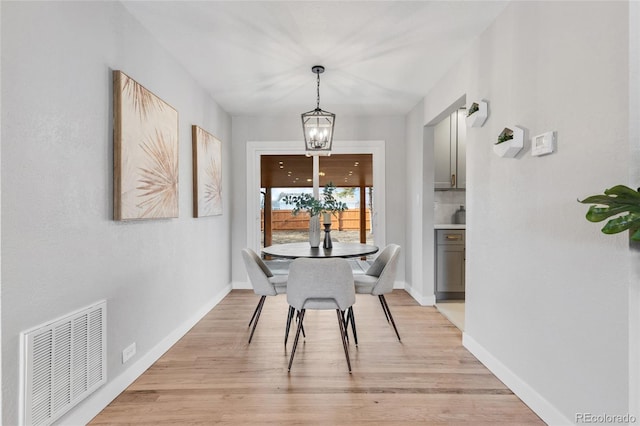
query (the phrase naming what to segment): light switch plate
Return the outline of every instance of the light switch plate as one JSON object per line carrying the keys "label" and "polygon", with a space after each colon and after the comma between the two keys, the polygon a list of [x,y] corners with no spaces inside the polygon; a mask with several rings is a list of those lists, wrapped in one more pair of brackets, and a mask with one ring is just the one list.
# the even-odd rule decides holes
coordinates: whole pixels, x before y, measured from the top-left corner
{"label": "light switch plate", "polygon": [[556,134],[554,130],[549,132],[543,133],[532,138],[532,156],[540,156],[549,154],[554,152],[556,143]]}
{"label": "light switch plate", "polygon": [[136,343],[134,342],[122,351],[122,361],[123,365],[125,363],[136,354]]}

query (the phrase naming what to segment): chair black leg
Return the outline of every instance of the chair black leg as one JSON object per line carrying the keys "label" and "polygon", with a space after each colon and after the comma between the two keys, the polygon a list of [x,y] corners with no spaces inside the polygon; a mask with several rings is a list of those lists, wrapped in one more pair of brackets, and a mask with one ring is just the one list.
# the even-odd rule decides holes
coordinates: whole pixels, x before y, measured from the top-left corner
{"label": "chair black leg", "polygon": [[342,339],[343,346],[348,367],[349,373],[351,373],[351,367],[348,349],[348,346],[346,338],[346,329],[344,323],[344,318],[340,310],[336,308],[337,317]]}
{"label": "chair black leg", "polygon": [[250,327],[262,303],[264,303],[264,298],[265,300],[266,296],[262,295],[254,311],[250,321],[248,325],[248,327]]}
{"label": "chair black leg", "polygon": [[380,295],[381,301],[382,301],[390,319],[396,334],[399,341],[401,341],[401,339],[396,326],[393,318],[388,305],[384,296],[385,295]]}
{"label": "chair black leg", "polygon": [[345,330],[346,335],[345,335],[347,343],[349,343],[348,328],[348,324],[350,320],[350,316],[348,315],[347,311],[340,311],[342,318],[343,322],[343,326]]}
{"label": "chair black leg", "polygon": [[[305,331],[303,325],[301,329],[304,339],[305,337],[306,339],[306,336]],[[299,310],[296,317],[296,320],[302,322],[301,319],[299,319],[300,315],[300,314]]]}
{"label": "chair black leg", "polygon": [[389,321],[389,317],[387,311],[387,310],[383,301],[383,296],[381,295],[378,296],[387,321],[388,323]]}
{"label": "chair black leg", "polygon": [[356,328],[354,312],[352,307],[351,306],[348,310],[347,315],[347,322],[349,322],[349,318],[350,319],[352,331],[354,338],[354,342],[357,348],[358,342]]}
{"label": "chair black leg", "polygon": [[288,371],[290,371],[294,357],[298,342],[299,336],[301,331],[303,318],[304,318],[305,311],[303,308],[299,313],[299,320],[297,329],[293,345],[289,363],[288,366]]}
{"label": "chair black leg", "polygon": [[250,344],[257,325],[261,312],[266,296],[262,296],[259,302],[257,309],[255,320],[253,324],[253,326],[249,339],[248,343]]}
{"label": "chair black leg", "polygon": [[351,324],[352,331],[354,338],[354,342],[356,346],[358,346],[357,331],[356,333],[355,319],[352,306],[346,312],[342,312],[343,316],[344,324],[346,335],[347,342],[349,342],[348,330],[350,322]]}
{"label": "chair black leg", "polygon": [[284,342],[285,348],[287,343],[290,330],[291,321],[293,318],[294,313],[294,309],[291,305],[290,307],[289,305],[288,314],[286,325],[285,336]]}

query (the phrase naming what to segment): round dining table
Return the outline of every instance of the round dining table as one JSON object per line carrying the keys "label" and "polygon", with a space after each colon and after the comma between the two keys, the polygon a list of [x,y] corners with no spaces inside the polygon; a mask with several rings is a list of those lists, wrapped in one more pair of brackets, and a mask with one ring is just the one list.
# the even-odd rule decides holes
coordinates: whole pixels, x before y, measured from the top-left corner
{"label": "round dining table", "polygon": [[378,246],[358,243],[352,243],[334,242],[332,249],[325,249],[321,246],[317,248],[311,248],[308,242],[300,242],[298,243],[293,243],[279,244],[266,247],[262,250],[263,254],[275,257],[292,259],[299,258],[342,258],[361,257],[376,253],[379,249]]}

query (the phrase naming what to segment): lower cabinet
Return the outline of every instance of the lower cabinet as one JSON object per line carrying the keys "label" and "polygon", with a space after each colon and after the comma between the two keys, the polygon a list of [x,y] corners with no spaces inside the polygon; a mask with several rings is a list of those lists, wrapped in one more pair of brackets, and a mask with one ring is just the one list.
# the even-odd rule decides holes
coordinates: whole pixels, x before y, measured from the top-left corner
{"label": "lower cabinet", "polygon": [[436,300],[459,299],[464,299],[465,285],[465,230],[439,229],[434,232],[436,232],[436,260],[435,264],[436,286]]}

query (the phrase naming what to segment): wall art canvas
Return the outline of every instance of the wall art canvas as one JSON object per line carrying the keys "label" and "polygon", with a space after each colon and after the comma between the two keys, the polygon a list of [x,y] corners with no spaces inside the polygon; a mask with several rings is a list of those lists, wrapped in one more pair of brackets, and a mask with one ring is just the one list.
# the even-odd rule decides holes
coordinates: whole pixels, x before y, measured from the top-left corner
{"label": "wall art canvas", "polygon": [[114,220],[125,220],[173,218],[178,217],[178,114],[176,110],[123,72],[115,70],[113,74],[114,90]]}
{"label": "wall art canvas", "polygon": [[222,184],[221,155],[221,141],[203,129],[193,124],[192,129],[193,151],[194,207],[194,216],[198,217],[222,215]]}

